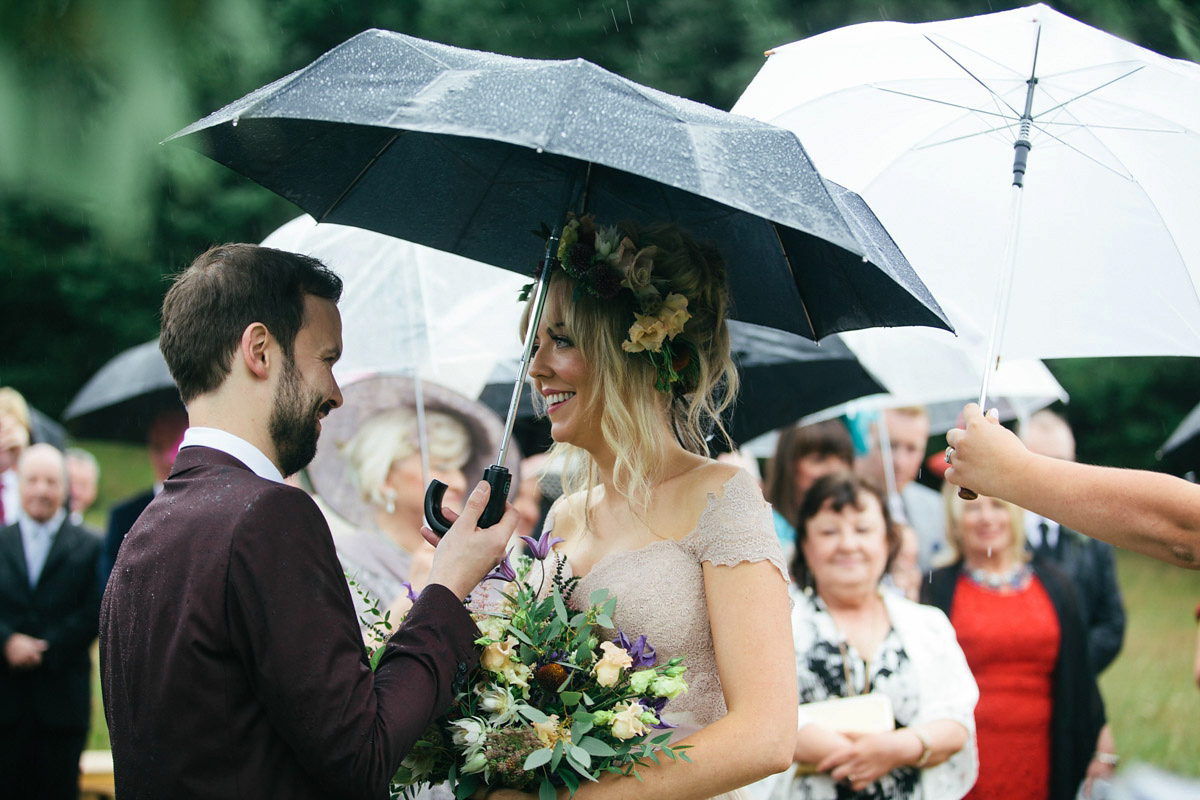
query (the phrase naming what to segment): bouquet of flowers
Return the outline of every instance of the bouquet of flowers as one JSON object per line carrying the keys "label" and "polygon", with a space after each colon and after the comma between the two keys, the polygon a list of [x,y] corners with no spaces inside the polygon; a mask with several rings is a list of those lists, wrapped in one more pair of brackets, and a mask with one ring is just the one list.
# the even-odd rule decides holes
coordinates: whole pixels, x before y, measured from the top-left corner
{"label": "bouquet of flowers", "polygon": [[603,590],[594,591],[585,610],[573,612],[567,605],[579,579],[563,577],[563,561],[548,560],[555,540],[546,533],[539,539],[524,537],[534,556],[507,557],[488,578],[508,582],[497,610],[474,614],[480,630],[481,661],[446,714],[432,725],[409,753],[393,780],[393,797],[411,797],[424,786],[450,781],[458,798],[466,798],[483,785],[537,792],[541,800],[554,799],[556,787],[565,785],[573,796],[581,781],[595,781],[604,772],[635,774],[637,766],[665,757],[687,761],[686,746],[669,746],[671,725],[661,718],[666,703],[687,690],[681,657],[659,664],[653,647],[643,635],[632,640],[621,632],[614,641],[600,641],[600,628],[611,628],[616,599]]}

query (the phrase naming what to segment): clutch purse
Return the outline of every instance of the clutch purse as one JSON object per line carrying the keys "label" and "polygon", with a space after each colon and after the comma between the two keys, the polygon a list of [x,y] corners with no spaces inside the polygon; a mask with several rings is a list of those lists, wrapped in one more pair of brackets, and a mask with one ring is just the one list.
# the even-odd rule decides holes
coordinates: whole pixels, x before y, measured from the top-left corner
{"label": "clutch purse", "polygon": [[[800,704],[798,710],[798,725],[812,723],[832,731],[845,734],[867,734],[891,731],[896,727],[892,702],[888,695],[874,692],[854,696]],[[815,764],[797,764],[797,774],[811,774],[815,772]]]}

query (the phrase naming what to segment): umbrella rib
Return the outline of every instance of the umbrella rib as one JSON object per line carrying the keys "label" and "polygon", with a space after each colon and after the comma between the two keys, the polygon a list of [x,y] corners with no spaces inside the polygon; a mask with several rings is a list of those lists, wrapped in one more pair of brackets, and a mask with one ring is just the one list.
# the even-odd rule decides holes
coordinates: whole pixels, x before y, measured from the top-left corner
{"label": "umbrella rib", "polygon": [[768,221],[779,245],[784,261],[793,280],[793,284],[796,290],[808,329],[812,332],[814,341],[816,341],[817,335],[810,315],[807,308],[807,303],[800,291],[800,287],[796,280],[796,276],[786,249],[778,230],[778,225],[772,221]]}
{"label": "umbrella rib", "polygon": [[357,185],[371,168],[391,146],[398,138],[408,132],[402,130],[396,132],[369,160],[336,198],[316,220],[323,223],[328,216]]}
{"label": "umbrella rib", "polygon": [[1138,66],[1124,74],[1116,77],[1089,90],[1083,92],[1075,96],[1056,105],[1039,112],[1038,116],[1051,113],[1067,105],[1092,94],[1130,76],[1143,69],[1143,66]]}
{"label": "umbrella rib", "polygon": [[1000,95],[993,90],[981,79],[973,73],[962,63],[936,42],[928,35],[924,36],[928,42],[942,53],[993,97],[994,100],[1004,105],[1013,114],[1019,117],[1020,113],[1014,108]]}
{"label": "umbrella rib", "polygon": [[1016,120],[1020,116],[1014,111],[1011,117],[1002,112],[986,110],[973,106],[965,105],[922,95],[874,85],[877,90],[884,92],[941,105],[987,116]]}

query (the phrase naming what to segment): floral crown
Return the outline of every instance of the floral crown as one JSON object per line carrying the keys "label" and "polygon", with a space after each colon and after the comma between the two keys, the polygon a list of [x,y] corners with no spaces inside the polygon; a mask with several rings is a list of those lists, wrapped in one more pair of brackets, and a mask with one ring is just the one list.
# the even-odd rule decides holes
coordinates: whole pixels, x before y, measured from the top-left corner
{"label": "floral crown", "polygon": [[[691,317],[686,296],[670,290],[669,279],[653,276],[653,260],[659,249],[655,246],[638,249],[630,238],[622,235],[616,226],[597,227],[591,214],[580,217],[568,213],[568,221],[563,230],[555,259],[552,263],[576,281],[575,300],[582,292],[602,301],[611,301],[626,291],[635,309],[627,338],[620,346],[628,353],[644,353],[657,369],[655,385],[659,391],[668,392],[677,384],[686,387],[693,384],[698,367],[691,345],[681,340],[675,341]],[[521,299],[526,300],[533,285],[525,286]],[[539,266],[535,277],[540,277],[543,266]]]}

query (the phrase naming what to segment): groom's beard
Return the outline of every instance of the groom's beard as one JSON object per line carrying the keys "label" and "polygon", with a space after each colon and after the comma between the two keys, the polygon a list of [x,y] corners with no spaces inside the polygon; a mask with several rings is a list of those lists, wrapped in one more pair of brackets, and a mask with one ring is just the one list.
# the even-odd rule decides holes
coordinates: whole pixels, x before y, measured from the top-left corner
{"label": "groom's beard", "polygon": [[286,477],[296,473],[305,467],[315,455],[320,431],[319,420],[322,412],[327,413],[332,409],[332,405],[321,400],[317,393],[308,390],[295,367],[294,360],[285,358],[283,375],[274,399],[274,405],[269,422],[269,434],[275,447],[281,472]]}

